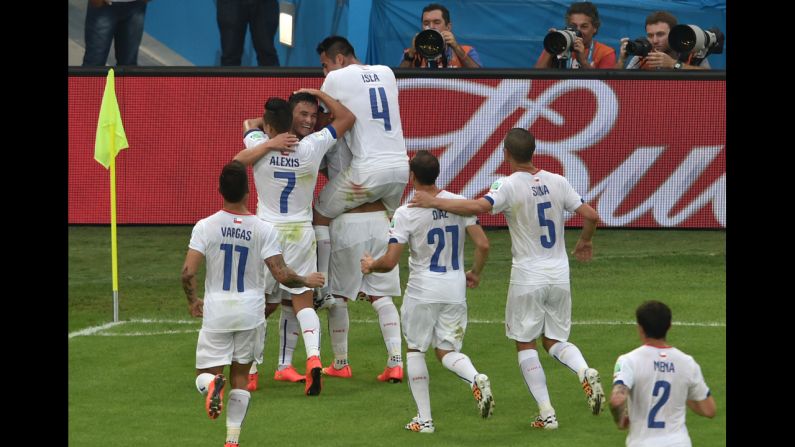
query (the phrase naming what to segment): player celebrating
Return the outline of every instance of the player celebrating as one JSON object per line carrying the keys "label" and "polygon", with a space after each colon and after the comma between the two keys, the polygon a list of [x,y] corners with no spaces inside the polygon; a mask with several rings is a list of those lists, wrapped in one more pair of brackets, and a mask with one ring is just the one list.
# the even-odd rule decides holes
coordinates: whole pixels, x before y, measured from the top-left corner
{"label": "player celebrating", "polygon": [[[200,393],[206,394],[205,407],[211,419],[217,419],[223,407],[223,392],[226,379],[223,374],[224,366],[229,365],[232,385],[228,402],[226,447],[237,447],[242,423],[246,414],[251,394],[246,389],[248,369],[254,358],[262,355],[265,334],[263,262],[278,281],[290,287],[318,287],[324,283],[323,274],[312,273],[305,277],[299,275],[285,265],[273,226],[255,217],[245,208],[248,197],[248,179],[245,166],[235,160],[225,165],[219,178],[219,191],[224,199],[223,209],[209,217],[201,220],[194,226],[182,271],[182,285],[188,301],[189,311],[193,317],[202,317],[202,327],[199,333],[196,351],[196,386]],[[196,274],[206,257],[207,261],[204,300],[198,298]]]}
{"label": "player celebrating", "polygon": [[[311,224],[312,209],[311,205],[319,166],[324,154],[335,142],[337,138],[349,130],[355,118],[344,106],[324,93],[314,89],[304,89],[300,91],[313,94],[328,104],[335,117],[331,124],[301,140],[292,152],[276,152],[271,149],[285,146],[287,141],[295,141],[285,133],[292,125],[292,112],[287,102],[279,98],[269,98],[263,120],[269,141],[262,143],[266,136],[260,130],[254,130],[246,136],[246,148],[234,158],[248,165],[253,165],[254,178],[258,193],[258,217],[274,224],[279,234],[279,239],[284,249],[286,261],[299,272],[315,270],[316,262],[314,233]],[[278,286],[290,293],[295,314],[301,328],[307,355],[305,393],[311,396],[318,395],[322,389],[320,354],[320,323],[316,312],[313,307],[313,290],[305,288],[289,288],[277,285],[266,276],[266,292],[279,293]]]}
{"label": "player celebrating", "polygon": [[410,205],[439,209],[465,215],[487,212],[504,214],[509,228],[513,261],[505,313],[506,336],[515,341],[518,354],[518,362],[526,385],[539,406],[540,414],[531,425],[536,428],[557,429],[558,423],[546,385],[546,378],[536,350],[536,339],[540,337],[547,352],[577,374],[593,414],[597,415],[601,410],[604,396],[598,371],[589,367],[577,346],[567,341],[571,327],[571,300],[568,257],[565,250],[564,233],[564,211],[574,212],[583,217],[584,225],[574,251],[576,258],[581,261],[589,261],[592,255],[592,237],[595,231],[598,215],[594,209],[584,202],[564,177],[536,168],[532,162],[536,141],[531,133],[521,127],[509,130],[504,142],[503,154],[513,174],[494,182],[487,196],[476,200],[453,200],[434,197],[424,192],[417,192]]}
{"label": "player celebrating", "polygon": [[[361,271],[366,274],[375,271],[389,271],[398,264],[405,244],[409,245],[411,251],[409,260],[410,272],[401,311],[403,332],[407,345],[407,370],[410,388],[418,408],[418,415],[404,427],[409,431],[432,434],[435,430],[430,409],[429,376],[424,354],[432,344],[438,358],[444,366],[469,384],[478,406],[481,417],[488,418],[492,413],[494,405],[489,378],[476,370],[468,356],[460,352],[467,323],[466,287],[477,288],[489,249],[488,239],[474,217],[464,217],[442,211],[402,206],[395,212],[387,253],[376,260],[366,254],[361,260]],[[428,151],[419,151],[410,161],[411,179],[415,189],[437,197],[457,200],[465,198],[436,188],[435,181],[439,174],[439,161]],[[471,270],[464,273],[464,229],[476,245],[474,263]]]}
{"label": "player celebrating", "polygon": [[340,172],[334,176],[329,166],[330,181],[321,192],[315,207],[314,223],[318,246],[318,271],[327,272],[331,261],[329,288],[333,294],[343,298],[329,309],[329,324],[335,359],[333,364],[323,370],[326,374],[339,377],[352,377],[347,357],[347,339],[349,324],[347,300],[356,298],[360,290],[368,298],[377,314],[388,355],[387,366],[377,379],[394,383],[402,381],[403,367],[401,353],[400,318],[391,296],[400,295],[399,270],[362,277],[359,260],[366,251],[377,257],[387,252],[389,216],[398,206],[408,180],[408,162],[399,111],[397,83],[391,68],[380,65],[362,65],[349,42],[344,37],[332,36],[322,40],[317,49],[326,78],[321,89],[344,104],[357,117],[352,129],[338,149],[342,157],[347,149],[351,156],[350,166],[339,166]]}

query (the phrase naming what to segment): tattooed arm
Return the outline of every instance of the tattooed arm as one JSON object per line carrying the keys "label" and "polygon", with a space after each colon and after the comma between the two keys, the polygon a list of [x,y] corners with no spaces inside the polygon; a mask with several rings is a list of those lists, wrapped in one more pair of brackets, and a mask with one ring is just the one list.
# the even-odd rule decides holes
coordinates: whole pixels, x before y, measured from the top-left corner
{"label": "tattooed arm", "polygon": [[624,430],[629,427],[628,407],[629,393],[629,388],[622,384],[615,384],[612,390],[610,401],[610,408],[614,420],[619,429]]}
{"label": "tattooed arm", "polygon": [[325,279],[322,273],[314,272],[305,277],[297,274],[285,264],[282,254],[278,254],[265,259],[266,265],[277,281],[286,286],[291,288],[308,287],[310,288],[321,287],[325,284]]}
{"label": "tattooed arm", "polygon": [[196,275],[200,265],[204,260],[204,255],[200,252],[189,248],[187,253],[181,276],[183,288],[188,301],[190,315],[194,317],[202,317],[203,313],[203,300],[199,299],[197,295],[197,284]]}

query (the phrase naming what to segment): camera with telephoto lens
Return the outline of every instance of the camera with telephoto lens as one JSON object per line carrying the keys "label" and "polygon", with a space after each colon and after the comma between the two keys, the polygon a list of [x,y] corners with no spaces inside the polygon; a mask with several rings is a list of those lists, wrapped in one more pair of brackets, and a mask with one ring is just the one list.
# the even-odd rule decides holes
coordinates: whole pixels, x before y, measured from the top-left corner
{"label": "camera with telephoto lens", "polygon": [[692,51],[694,57],[703,59],[710,54],[719,54],[723,53],[724,35],[716,26],[705,31],[695,25],[677,25],[670,29],[668,38],[669,46],[675,51],[683,55],[690,54]]}
{"label": "camera with telephoto lens", "polygon": [[582,33],[573,25],[568,25],[564,30],[555,30],[548,33],[543,40],[544,47],[547,52],[554,55],[558,55],[572,50],[576,37],[582,37]]}
{"label": "camera with telephoto lens", "polygon": [[625,50],[627,54],[631,54],[635,55],[639,57],[645,57],[653,50],[653,46],[646,37],[640,37],[636,39],[627,42]]}
{"label": "camera with telephoto lens", "polygon": [[429,28],[422,31],[415,36],[415,49],[422,57],[428,61],[437,61],[442,58],[446,49],[446,44],[444,38],[440,32],[434,29]]}

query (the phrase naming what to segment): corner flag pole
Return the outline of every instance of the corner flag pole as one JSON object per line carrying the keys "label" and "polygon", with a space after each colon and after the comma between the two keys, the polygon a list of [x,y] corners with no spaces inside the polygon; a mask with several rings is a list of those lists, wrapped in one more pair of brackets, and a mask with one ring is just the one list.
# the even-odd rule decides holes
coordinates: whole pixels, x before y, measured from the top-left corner
{"label": "corner flag pole", "polygon": [[118,322],[119,305],[118,298],[117,234],[116,227],[117,220],[116,203],[115,157],[121,150],[129,147],[121,118],[115,91],[115,84],[114,71],[111,67],[108,73],[100,110],[96,133],[94,158],[107,169],[110,168],[110,195],[111,217],[112,267],[113,307],[114,322]]}

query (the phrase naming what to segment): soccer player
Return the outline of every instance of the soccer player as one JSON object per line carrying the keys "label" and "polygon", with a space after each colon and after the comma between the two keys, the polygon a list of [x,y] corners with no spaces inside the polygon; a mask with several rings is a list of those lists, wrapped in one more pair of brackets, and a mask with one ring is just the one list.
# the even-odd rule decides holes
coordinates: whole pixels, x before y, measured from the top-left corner
{"label": "soccer player", "polygon": [[[301,92],[313,94],[326,102],[334,115],[334,120],[321,130],[302,139],[296,146],[293,152],[274,152],[273,147],[283,147],[280,141],[292,125],[292,112],[288,103],[281,98],[270,98],[267,102],[263,121],[267,136],[260,130],[254,129],[245,136],[246,148],[234,157],[246,166],[253,165],[254,178],[258,193],[258,217],[273,224],[278,232],[287,263],[299,272],[315,270],[316,264],[315,240],[312,225],[312,201],[319,165],[325,153],[353,124],[355,118],[344,106],[324,93],[314,89],[302,89]],[[266,293],[282,293],[282,299],[291,299],[304,341],[307,357],[305,392],[312,397],[321,392],[320,334],[320,323],[313,305],[313,290],[305,288],[291,288],[276,285],[266,274]],[[279,289],[285,290],[290,295],[284,295]]]}
{"label": "soccer player", "polygon": [[693,357],[667,344],[666,335],[671,326],[672,314],[668,306],[658,301],[646,301],[636,309],[637,330],[643,345],[619,357],[615,366],[610,406],[613,417],[620,430],[630,429],[625,443],[628,447],[643,446],[671,446],[690,447],[691,443],[685,423],[687,406],[698,415],[713,418],[716,413],[716,404],[705,382],[699,365]]}
{"label": "soccer player", "polygon": [[[395,211],[387,254],[375,260],[366,253],[361,260],[361,270],[364,274],[389,271],[398,265],[405,244],[410,246],[410,272],[401,311],[403,332],[407,345],[407,371],[409,385],[418,409],[418,414],[404,428],[421,433],[433,433],[435,429],[431,412],[429,388],[429,374],[425,359],[425,352],[432,345],[437,357],[444,366],[468,383],[478,405],[480,415],[484,418],[491,416],[494,403],[488,376],[477,371],[468,356],[460,352],[467,324],[466,287],[476,288],[489,251],[488,239],[474,217],[465,217],[439,210],[402,206]],[[459,201],[465,197],[439,189],[435,184],[440,169],[438,159],[428,151],[419,151],[410,161],[410,178],[416,191],[423,191],[433,196]],[[475,244],[474,263],[470,271],[464,272],[464,230]]]}
{"label": "soccer player", "polygon": [[392,69],[382,65],[362,65],[349,42],[344,37],[330,36],[318,44],[317,51],[326,77],[321,89],[344,104],[357,118],[352,130],[337,149],[342,157],[347,149],[351,153],[350,166],[339,166],[339,174],[333,175],[329,166],[330,181],[321,192],[315,207],[314,223],[318,246],[318,271],[328,272],[331,259],[329,287],[331,292],[342,299],[329,308],[329,324],[335,361],[322,372],[339,377],[352,377],[347,355],[347,340],[349,325],[347,301],[356,298],[361,290],[377,313],[388,355],[386,369],[377,377],[380,381],[396,383],[402,381],[403,367],[401,352],[400,317],[391,297],[400,294],[399,270],[363,276],[358,262],[366,250],[377,258],[387,252],[389,216],[399,204],[409,177],[408,161],[399,110],[397,85]]}
{"label": "soccer player", "polygon": [[[266,296],[265,314],[266,320],[276,309],[281,302],[283,306],[279,320],[279,356],[277,368],[274,374],[274,381],[305,382],[305,377],[292,366],[292,358],[299,337],[300,327],[289,297],[282,299],[282,293],[273,293]],[[291,131],[299,140],[314,132],[318,117],[318,103],[316,98],[308,93],[299,93],[295,92],[289,97],[288,102],[292,110],[292,126]],[[264,130],[263,117],[249,119],[244,121],[244,137],[254,129]],[[248,391],[256,391],[258,380],[257,363],[253,362],[249,375]]]}
{"label": "soccer player", "polygon": [[[223,167],[219,180],[219,191],[223,197],[223,209],[197,223],[193,229],[182,272],[182,283],[191,316],[202,317],[202,327],[199,333],[196,351],[196,386],[200,393],[206,394],[205,407],[210,419],[216,419],[222,411],[225,381],[224,366],[230,365],[231,386],[228,402],[226,447],[237,447],[242,423],[248,408],[250,393],[246,390],[248,369],[254,358],[261,355],[265,336],[263,262],[278,281],[290,287],[318,287],[324,283],[323,274],[314,272],[305,277],[297,274],[285,264],[274,227],[247,211],[248,179],[245,166],[234,160]],[[206,257],[205,295],[203,300],[198,298],[196,274]]]}
{"label": "soccer player", "polygon": [[568,258],[565,250],[564,233],[564,211],[573,212],[584,218],[583,228],[573,253],[579,261],[589,261],[592,255],[592,239],[599,214],[585,202],[564,177],[536,168],[531,161],[536,146],[533,135],[525,129],[515,128],[509,131],[504,141],[503,154],[513,173],[494,182],[489,192],[482,198],[475,200],[453,200],[436,197],[421,191],[416,193],[410,205],[439,209],[463,215],[487,212],[494,214],[502,212],[506,219],[511,237],[512,253],[512,268],[505,312],[506,337],[515,341],[518,354],[518,361],[524,381],[539,407],[540,414],[531,425],[536,428],[557,429],[558,421],[547,390],[546,379],[536,348],[536,339],[540,337],[547,352],[577,374],[593,414],[597,415],[601,411],[604,395],[597,370],[589,367],[577,346],[568,342],[571,326],[571,299]]}

